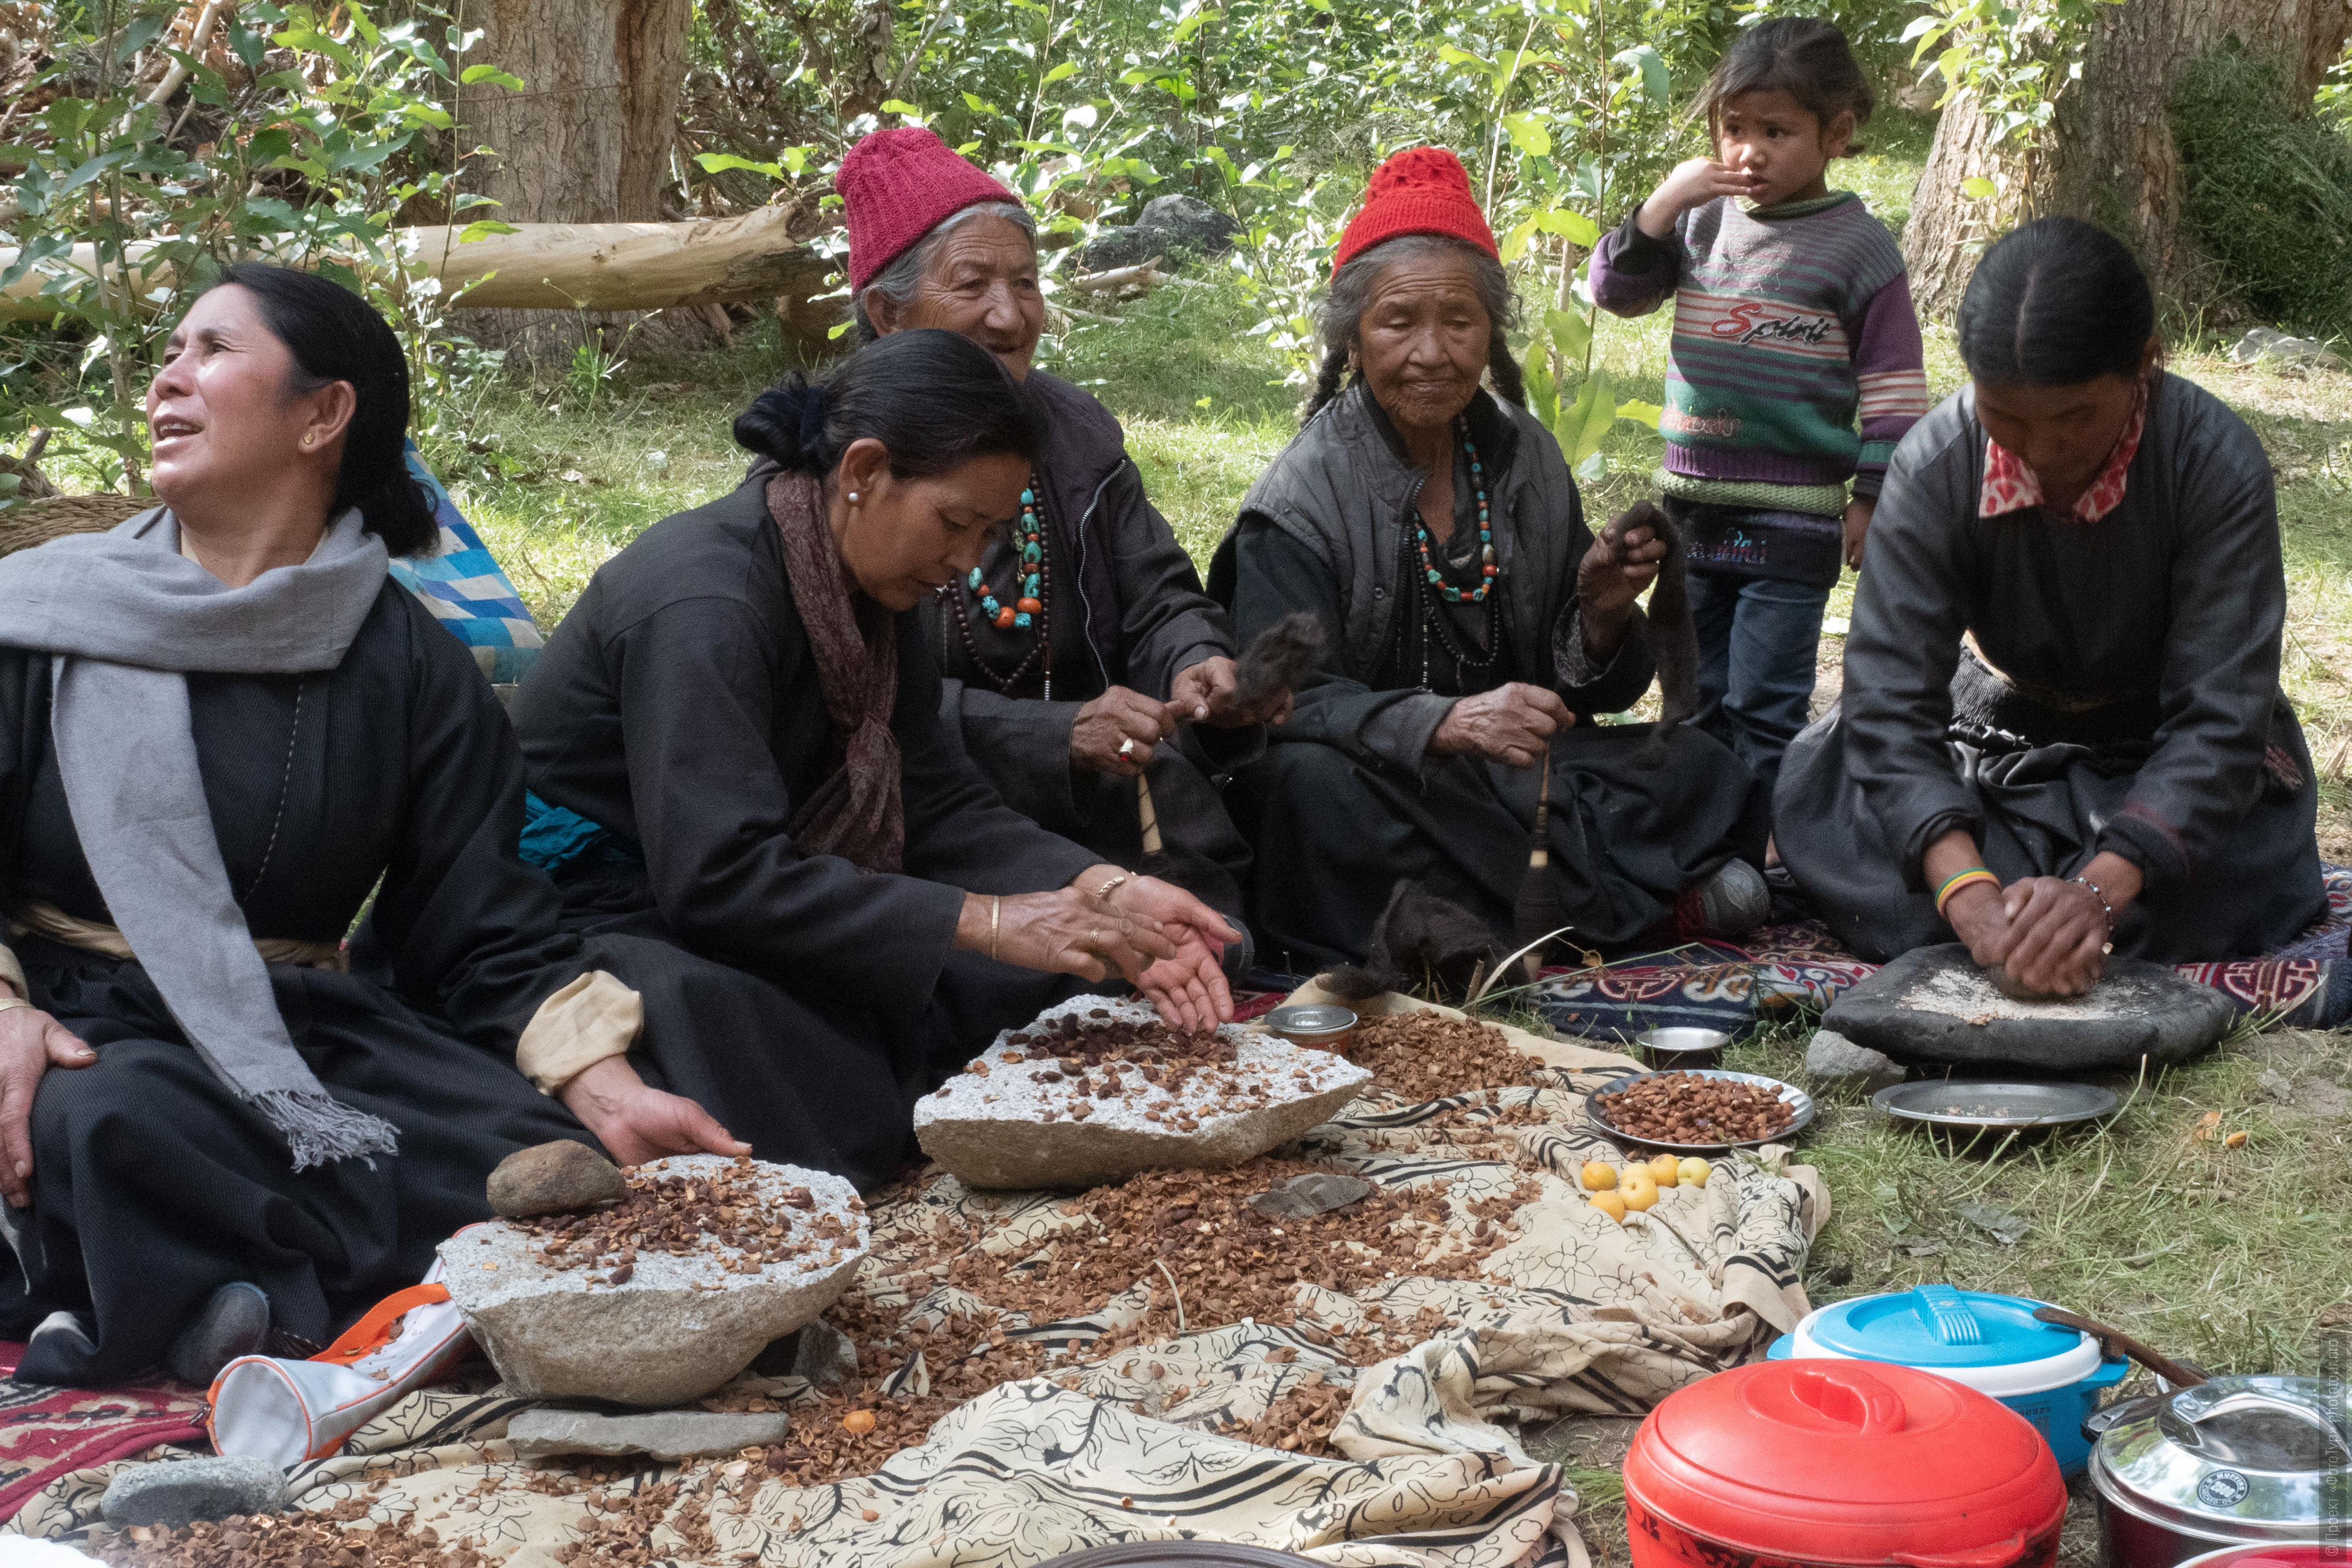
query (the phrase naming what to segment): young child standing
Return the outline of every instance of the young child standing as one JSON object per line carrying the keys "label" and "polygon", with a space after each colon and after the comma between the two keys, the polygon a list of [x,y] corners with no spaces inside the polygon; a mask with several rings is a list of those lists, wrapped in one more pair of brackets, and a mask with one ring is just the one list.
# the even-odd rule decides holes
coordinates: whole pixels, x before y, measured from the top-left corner
{"label": "young child standing", "polygon": [[1703,101],[1717,155],[1680,163],[1623,225],[1602,238],[1590,271],[1596,302],[1619,316],[1639,316],[1675,300],[1662,428],[1668,445],[1658,481],[1666,511],[1685,539],[1700,654],[1701,723],[1734,748],[1769,787],[1786,746],[1807,722],[1822,612],[1843,561],[1859,567],[1872,510],[1895,444],[1928,408],[1919,331],[1902,258],[1891,236],[1854,194],[1827,189],[1826,165],[1851,152],[1874,105],[1872,89],[1838,28],[1819,19],[1775,18],[1747,31],[1716,68]]}

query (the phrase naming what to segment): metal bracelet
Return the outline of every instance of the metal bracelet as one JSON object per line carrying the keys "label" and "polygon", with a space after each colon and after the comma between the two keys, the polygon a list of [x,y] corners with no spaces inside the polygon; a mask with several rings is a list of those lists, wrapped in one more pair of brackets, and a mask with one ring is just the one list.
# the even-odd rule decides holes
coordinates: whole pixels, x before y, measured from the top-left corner
{"label": "metal bracelet", "polygon": [[992,962],[999,961],[999,926],[1001,912],[1001,896],[992,894],[990,957]]}
{"label": "metal bracelet", "polygon": [[1095,893],[1095,897],[1099,900],[1107,902],[1110,894],[1130,879],[1128,874],[1122,872],[1107,880]]}
{"label": "metal bracelet", "polygon": [[36,1006],[30,1000],[0,990],[0,1013],[21,1008],[30,1008]]}

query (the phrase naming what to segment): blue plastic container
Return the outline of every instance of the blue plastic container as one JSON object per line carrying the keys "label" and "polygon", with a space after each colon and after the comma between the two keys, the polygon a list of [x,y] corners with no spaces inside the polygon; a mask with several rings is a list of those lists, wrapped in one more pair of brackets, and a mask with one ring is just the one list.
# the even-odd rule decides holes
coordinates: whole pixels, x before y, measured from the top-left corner
{"label": "blue plastic container", "polygon": [[2070,1479],[2085,1468],[2091,1449],[2080,1426],[2130,1369],[2127,1360],[2105,1361],[2092,1335],[2035,1320],[2037,1301],[2011,1296],[1959,1290],[1946,1285],[1929,1285],[1909,1291],[1856,1298],[1813,1311],[1769,1348],[1769,1359],[1857,1359],[1906,1365],[1947,1377],[1985,1393],[2027,1419],[2047,1441],[2063,1474]]}

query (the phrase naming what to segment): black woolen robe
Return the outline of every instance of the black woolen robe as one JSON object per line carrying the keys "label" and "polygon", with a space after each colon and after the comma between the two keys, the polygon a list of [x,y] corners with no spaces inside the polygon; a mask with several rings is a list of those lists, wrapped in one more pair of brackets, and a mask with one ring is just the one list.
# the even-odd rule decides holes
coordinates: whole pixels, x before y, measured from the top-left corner
{"label": "black woolen robe", "polygon": [[899,743],[907,836],[903,874],[870,873],[836,856],[802,856],[787,829],[794,810],[838,765],[811,646],[784,576],[780,537],[756,479],[715,502],[659,522],[604,566],[550,641],[512,705],[536,794],[627,839],[634,860],[582,858],[558,871],[571,924],[614,973],[645,994],[649,1044],[632,1058],[646,1079],[700,1102],[763,1158],[819,1165],[870,1188],[890,1179],[910,1152],[911,1106],[1001,1028],[1026,1021],[1075,984],[953,951],[965,891],[1010,894],[1060,889],[1099,858],[1008,809],[945,732],[938,673],[913,611],[898,617],[898,692],[890,726]]}
{"label": "black woolen robe", "polygon": [[[11,940],[38,1005],[98,1051],[96,1066],[45,1073],[33,1108],[34,1204],[4,1215],[21,1272],[0,1295],[0,1330],[19,1338],[52,1310],[72,1310],[95,1330],[96,1357],[64,1354],[53,1335],[37,1342],[16,1375],[24,1381],[104,1384],[150,1366],[214,1289],[236,1279],[261,1287],[278,1326],[321,1342],[384,1295],[419,1282],[440,1239],[488,1214],[484,1181],[506,1153],[556,1138],[594,1141],[514,1070],[516,1037],[545,998],[585,969],[549,880],[515,856],[524,791],[521,763],[497,700],[465,650],[395,584],[387,584],[338,668],[303,676],[194,675],[187,678],[201,775],[227,877],[254,936],[337,943],[379,880],[372,923],[393,983],[273,963],[268,973],[293,1042],[331,1094],[398,1128],[399,1153],[294,1171],[285,1141],[215,1079],[181,1033],[142,966],[22,934]],[[49,655],[0,647],[0,894],[13,909],[36,900],[88,921],[109,922],[69,813],[51,744]]]}
{"label": "black woolen robe", "polygon": [[[1369,391],[1358,384],[1317,416],[1254,489],[1212,575],[1232,594],[1237,627],[1246,639],[1294,611],[1312,611],[1325,626],[1326,649],[1286,724],[1271,730],[1266,757],[1236,775],[1235,812],[1259,849],[1252,900],[1267,961],[1298,971],[1360,958],[1394,885],[1408,879],[1479,915],[1507,951],[1517,947],[1512,914],[1528,867],[1541,774],[1471,756],[1431,756],[1427,743],[1457,699],[1517,680],[1554,689],[1579,721],[1553,740],[1549,859],[1562,910],[1585,945],[1633,942],[1670,917],[1676,896],[1736,855],[1761,858],[1764,804],[1747,770],[1719,742],[1685,725],[1666,731],[1663,763],[1645,767],[1654,725],[1593,725],[1589,718],[1633,706],[1654,676],[1646,622],[1638,609],[1609,664],[1595,669],[1583,651],[1575,570],[1592,540],[1556,441],[1533,417],[1481,392],[1465,416],[1482,463],[1501,576],[1484,605],[1447,602],[1425,584],[1412,527],[1423,479]],[[1465,455],[1455,452],[1455,530],[1433,563],[1460,590],[1479,583],[1475,489]]]}
{"label": "black woolen robe", "polygon": [[2326,910],[2315,841],[2316,797],[2305,736],[2278,684],[2285,593],[2271,467],[2254,434],[2218,399],[2189,381],[2158,374],[2120,503],[2094,523],[2047,516],[2041,508],[1979,517],[1987,440],[1969,389],[1953,395],[1916,426],[1897,449],[1875,514],[1846,647],[1843,702],[1792,743],[1775,795],[1780,855],[1842,941],[1873,961],[1954,938],[1922,878],[1925,850],[1947,831],[1969,830],[2001,879],[2074,875],[2105,849],[2140,868],[2147,888],[2116,928],[2116,952],[2166,963],[2244,958],[2287,942]]}

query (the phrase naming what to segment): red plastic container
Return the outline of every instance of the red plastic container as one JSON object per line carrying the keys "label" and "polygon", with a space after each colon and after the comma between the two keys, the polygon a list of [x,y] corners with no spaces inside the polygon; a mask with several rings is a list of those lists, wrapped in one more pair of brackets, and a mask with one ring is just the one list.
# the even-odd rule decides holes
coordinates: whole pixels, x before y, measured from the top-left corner
{"label": "red plastic container", "polygon": [[1751,1364],[1717,1374],[1672,1394],[1642,1424],[1623,1467],[1633,1568],[2049,1568],[2055,1563],[2068,1495],[2049,1446],[2025,1419],[1980,1392],[1906,1366],[1853,1362],[1790,1361]]}

